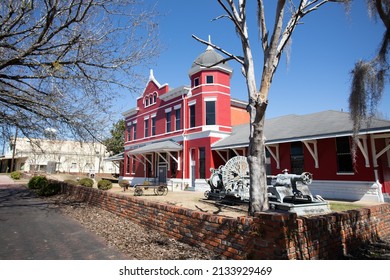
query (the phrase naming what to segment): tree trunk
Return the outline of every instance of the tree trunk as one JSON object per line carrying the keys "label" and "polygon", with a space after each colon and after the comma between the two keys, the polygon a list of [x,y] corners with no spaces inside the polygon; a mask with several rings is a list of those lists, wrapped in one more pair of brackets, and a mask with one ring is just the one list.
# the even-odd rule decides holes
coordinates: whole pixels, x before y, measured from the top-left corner
{"label": "tree trunk", "polygon": [[251,50],[248,41],[244,44],[243,44],[245,60],[245,65],[244,70],[246,78],[249,98],[248,110],[250,114],[250,134],[248,152],[248,161],[250,176],[250,198],[248,212],[249,215],[253,215],[257,212],[265,211],[269,209],[267,187],[265,163],[265,149],[264,132],[265,114],[268,102],[268,93],[272,76],[269,72],[268,68],[263,69],[263,72],[259,91],[257,91],[254,69],[254,64]]}
{"label": "tree trunk", "polygon": [[265,162],[265,150],[264,131],[265,115],[267,104],[265,101],[260,103],[256,103],[250,107],[251,121],[251,135],[250,139],[248,160],[250,176],[250,199],[248,211],[249,215],[254,215],[255,212],[265,211],[269,209],[268,200],[267,184]]}

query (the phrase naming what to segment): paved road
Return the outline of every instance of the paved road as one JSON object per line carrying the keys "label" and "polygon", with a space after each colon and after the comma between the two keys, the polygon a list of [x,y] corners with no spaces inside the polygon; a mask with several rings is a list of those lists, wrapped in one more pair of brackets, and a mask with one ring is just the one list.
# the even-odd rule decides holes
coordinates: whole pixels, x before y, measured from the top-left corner
{"label": "paved road", "polygon": [[126,256],[114,249],[107,246],[103,239],[85,229],[77,222],[60,213],[54,206],[37,197],[31,192],[23,186],[15,184],[6,176],[0,174],[0,260],[115,260],[119,260],[126,259]]}

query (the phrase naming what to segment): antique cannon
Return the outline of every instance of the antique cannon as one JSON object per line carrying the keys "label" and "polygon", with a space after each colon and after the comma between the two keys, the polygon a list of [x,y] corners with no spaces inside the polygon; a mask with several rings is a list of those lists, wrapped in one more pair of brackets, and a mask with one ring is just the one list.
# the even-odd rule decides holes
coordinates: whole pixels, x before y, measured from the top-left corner
{"label": "antique cannon", "polygon": [[327,203],[320,195],[313,196],[308,187],[312,182],[313,178],[312,174],[308,172],[304,172],[300,175],[293,174],[289,174],[287,170],[283,170],[283,173],[275,176],[266,176],[270,183],[267,188],[270,208],[274,210],[294,213],[301,215],[323,214],[331,212],[328,201]]}
{"label": "antique cannon", "polygon": [[310,202],[314,201],[313,195],[311,193],[308,187],[312,182],[313,177],[311,173],[307,172],[304,172],[300,175],[293,174],[289,174],[287,169],[285,169],[282,174],[279,174],[275,176],[267,176],[267,179],[271,181],[270,185],[268,187],[269,198],[271,201],[286,202],[288,201],[293,203],[300,202]]}

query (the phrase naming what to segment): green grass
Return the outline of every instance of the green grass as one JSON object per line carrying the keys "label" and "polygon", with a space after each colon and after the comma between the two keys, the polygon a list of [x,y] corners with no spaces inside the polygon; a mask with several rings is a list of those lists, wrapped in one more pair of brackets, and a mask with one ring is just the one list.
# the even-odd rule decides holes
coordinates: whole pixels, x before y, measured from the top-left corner
{"label": "green grass", "polygon": [[364,206],[365,205],[353,204],[355,203],[341,202],[330,202],[329,204],[332,211],[344,211],[356,209],[363,208]]}

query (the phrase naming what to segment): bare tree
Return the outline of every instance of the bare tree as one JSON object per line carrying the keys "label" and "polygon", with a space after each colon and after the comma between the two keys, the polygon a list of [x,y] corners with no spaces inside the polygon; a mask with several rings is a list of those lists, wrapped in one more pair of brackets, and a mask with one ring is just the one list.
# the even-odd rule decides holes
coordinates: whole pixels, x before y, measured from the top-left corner
{"label": "bare tree", "polygon": [[[385,84],[389,82],[389,71],[390,67],[388,59],[390,44],[390,0],[366,0],[369,14],[375,18],[379,17],[385,28],[382,41],[379,48],[378,53],[372,60],[368,61],[361,60],[356,63],[352,73],[352,85],[349,100],[350,114],[353,122],[354,138],[358,136],[359,131],[363,122],[368,120],[375,115],[377,106],[383,95]],[[352,152],[355,163],[356,157],[356,141],[353,141]]]}
{"label": "bare tree", "polygon": [[[248,159],[250,175],[250,200],[248,212],[252,215],[257,212],[268,210],[269,206],[268,202],[266,176],[265,163],[265,152],[264,129],[265,114],[268,103],[268,96],[274,74],[279,64],[282,54],[294,31],[297,25],[301,23],[301,19],[310,13],[315,11],[328,2],[337,2],[348,3],[350,0],[277,0],[275,17],[273,21],[273,29],[268,29],[266,18],[264,0],[257,0],[257,15],[258,25],[263,55],[262,72],[259,86],[257,86],[255,71],[256,67],[253,57],[247,25],[247,6],[247,0],[217,0],[220,5],[226,13],[216,19],[228,18],[232,22],[236,32],[241,42],[243,55],[235,55],[218,46],[194,36],[194,38],[203,43],[213,47],[228,57],[222,61],[234,60],[242,65],[242,72],[246,80],[249,101],[248,108],[250,115],[250,127],[249,152]],[[291,13],[289,19],[285,22],[284,17],[287,12]]]}
{"label": "bare tree", "polygon": [[57,133],[82,139],[91,136],[96,137],[113,108],[112,102],[120,91],[135,91],[138,79],[137,71],[159,53],[159,46],[156,35],[157,28],[156,19],[157,13],[150,7],[142,6],[140,0],[22,0],[1,0],[0,5],[0,125],[4,131],[9,131],[9,127],[18,127],[22,134],[32,137],[42,133],[47,128],[55,129]]}

